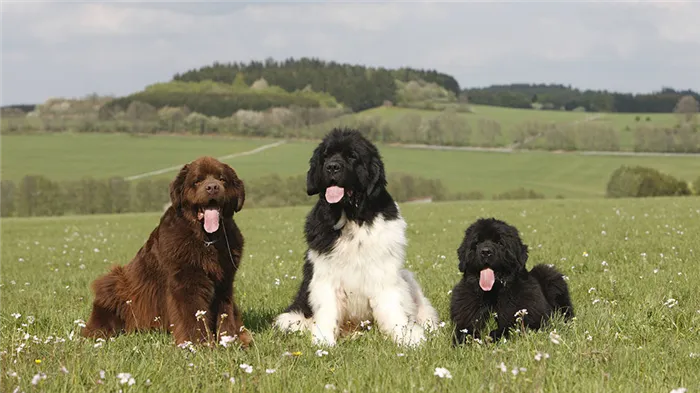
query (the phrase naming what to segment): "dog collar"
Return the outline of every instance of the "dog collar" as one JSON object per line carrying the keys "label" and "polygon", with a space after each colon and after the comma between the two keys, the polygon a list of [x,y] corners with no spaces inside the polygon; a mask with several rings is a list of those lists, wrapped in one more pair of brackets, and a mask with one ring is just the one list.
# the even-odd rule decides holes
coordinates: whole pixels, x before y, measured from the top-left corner
{"label": "dog collar", "polygon": [[341,211],[341,216],[338,221],[333,227],[334,230],[339,230],[343,228],[347,222],[347,218],[346,214],[344,210]]}
{"label": "dog collar", "polygon": [[205,247],[208,247],[215,243],[219,241],[219,239],[215,239],[217,240],[209,241],[205,240],[204,243]]}

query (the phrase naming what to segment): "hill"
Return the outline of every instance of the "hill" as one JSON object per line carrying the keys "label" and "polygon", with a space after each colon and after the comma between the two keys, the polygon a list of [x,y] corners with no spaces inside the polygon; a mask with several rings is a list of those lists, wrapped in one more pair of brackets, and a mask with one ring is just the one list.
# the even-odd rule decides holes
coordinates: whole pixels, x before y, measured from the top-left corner
{"label": "hill", "polygon": [[391,69],[370,67],[345,63],[329,62],[314,58],[302,58],[298,60],[292,58],[279,62],[269,58],[264,62],[252,61],[247,64],[241,63],[217,63],[175,75],[172,80],[187,82],[198,82],[208,80],[232,84],[236,78],[241,78],[249,85],[262,78],[272,85],[278,86],[288,92],[309,88],[315,91],[329,93],[341,103],[355,111],[360,111],[382,105],[386,101],[395,102],[397,93],[396,80],[404,82],[420,80],[434,83],[455,94],[459,94],[459,85],[454,77],[432,70],[418,70],[410,68]]}
{"label": "hill", "polygon": [[461,92],[468,96],[470,102],[476,104],[529,109],[533,108],[556,109],[569,111],[576,110],[583,110],[589,112],[649,113],[672,113],[680,99],[684,96],[691,96],[700,102],[700,93],[690,90],[676,90],[669,88],[663,88],[659,91],[645,94],[637,94],[590,90],[582,90],[559,84],[510,84],[506,85],[496,85],[480,88],[468,88]]}

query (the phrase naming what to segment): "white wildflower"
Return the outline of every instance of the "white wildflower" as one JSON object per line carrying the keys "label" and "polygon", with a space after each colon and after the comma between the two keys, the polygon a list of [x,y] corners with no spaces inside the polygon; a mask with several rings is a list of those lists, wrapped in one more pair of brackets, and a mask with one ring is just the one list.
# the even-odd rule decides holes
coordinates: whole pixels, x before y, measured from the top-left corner
{"label": "white wildflower", "polygon": [[271,374],[276,372],[276,369],[267,369],[264,371],[268,374]]}
{"label": "white wildflower", "polygon": [[326,350],[322,350],[320,349],[315,352],[316,356],[321,357],[325,355],[328,355],[328,352]]}
{"label": "white wildflower", "polygon": [[249,374],[253,372],[253,367],[250,365],[244,363],[239,366],[244,372],[249,373]]}
{"label": "white wildflower", "polygon": [[219,344],[224,347],[228,347],[229,344],[235,341],[235,336],[223,335],[220,337],[220,341]]}
{"label": "white wildflower", "polygon": [[444,378],[451,379],[452,377],[451,373],[445,368],[437,367],[436,369],[435,367],[434,375],[439,377],[440,378]]}
{"label": "white wildflower", "polygon": [[540,352],[537,352],[534,357],[534,358],[536,361],[540,361],[544,358],[545,359],[547,359],[551,356],[547,353],[544,353],[544,354]]}
{"label": "white wildflower", "polygon": [[32,379],[31,382],[32,385],[37,385],[42,379],[46,379],[46,374],[40,372],[36,374],[35,374]]}
{"label": "white wildflower", "polygon": [[496,367],[498,368],[503,372],[505,373],[507,371],[506,364],[505,366],[504,362],[502,362]]}
{"label": "white wildflower", "polygon": [[560,340],[561,338],[559,334],[555,331],[550,332],[549,337],[552,343],[556,344],[556,345],[560,344]]}
{"label": "white wildflower", "polygon": [[206,313],[206,311],[205,310],[198,310],[195,314],[197,320],[203,320]]}
{"label": "white wildflower", "polygon": [[120,384],[127,384],[130,386],[134,384],[135,384],[135,380],[131,375],[130,373],[118,373],[116,377],[118,379]]}

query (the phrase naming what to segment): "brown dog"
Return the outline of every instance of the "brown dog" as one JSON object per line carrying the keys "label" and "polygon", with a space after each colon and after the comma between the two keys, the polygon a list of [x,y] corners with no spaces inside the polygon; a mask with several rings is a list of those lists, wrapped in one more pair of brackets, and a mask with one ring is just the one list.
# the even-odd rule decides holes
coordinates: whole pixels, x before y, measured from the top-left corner
{"label": "brown dog", "polygon": [[194,343],[216,340],[225,335],[238,338],[243,347],[247,347],[252,337],[244,330],[241,313],[234,300],[233,281],[240,262],[244,240],[233,218],[234,212],[241,210],[245,197],[244,184],[231,167],[211,157],[200,157],[182,168],[170,186],[171,205],[162,216],[159,224],[129,264],[112,268],[111,272],[96,279],[91,286],[95,296],[91,316],[82,331],[84,337],[110,337],[120,333],[153,329],[171,331],[178,345],[187,341]]}

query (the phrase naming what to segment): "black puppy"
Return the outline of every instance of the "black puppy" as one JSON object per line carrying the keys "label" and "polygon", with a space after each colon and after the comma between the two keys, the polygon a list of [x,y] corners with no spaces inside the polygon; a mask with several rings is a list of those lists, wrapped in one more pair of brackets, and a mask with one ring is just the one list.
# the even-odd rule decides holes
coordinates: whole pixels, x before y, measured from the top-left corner
{"label": "black puppy", "polygon": [[[483,218],[476,221],[467,228],[462,242],[457,251],[459,262],[459,270],[464,273],[462,278],[453,289],[451,300],[451,318],[455,326],[453,345],[462,344],[467,334],[480,339],[480,333],[489,317],[489,313],[496,313],[498,328],[490,332],[489,336],[495,341],[508,336],[509,329],[514,326],[518,315],[524,314],[523,321],[526,327],[537,329],[556,312],[561,312],[567,321],[575,316],[567,285],[561,273],[550,265],[540,264],[527,271],[528,248],[522,241],[516,228],[500,220],[493,218]],[[528,312],[518,312],[524,309]]]}

